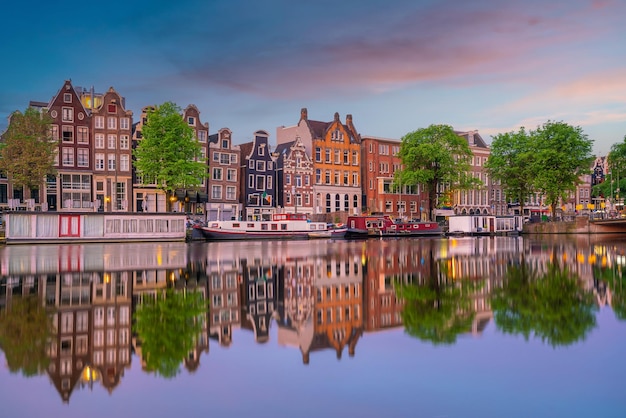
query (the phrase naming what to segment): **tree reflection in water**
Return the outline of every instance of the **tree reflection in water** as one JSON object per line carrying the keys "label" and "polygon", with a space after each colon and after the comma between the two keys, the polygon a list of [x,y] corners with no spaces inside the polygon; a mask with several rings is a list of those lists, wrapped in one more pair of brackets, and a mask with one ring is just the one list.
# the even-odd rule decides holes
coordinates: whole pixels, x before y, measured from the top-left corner
{"label": "tree reflection in water", "polygon": [[570,345],[585,338],[596,325],[595,314],[597,310],[592,294],[581,287],[578,277],[567,268],[555,263],[548,264],[546,272],[542,274],[525,263],[524,257],[519,265],[510,265],[507,270],[501,287],[492,292],[491,301],[495,322],[499,330],[509,334],[522,334],[527,341],[531,335],[537,337],[554,347]]}
{"label": "tree reflection in water", "polygon": [[431,264],[433,270],[424,283],[396,284],[396,290],[397,296],[404,300],[404,307],[401,314],[405,330],[408,334],[422,340],[431,342],[436,345],[441,344],[454,344],[459,335],[471,331],[475,313],[471,308],[471,300],[469,296],[478,286],[468,280],[453,280],[448,273],[447,264],[443,261],[434,262],[431,256]]}
{"label": "tree reflection in water", "polygon": [[10,309],[0,312],[0,347],[4,352],[9,369],[13,374],[21,371],[24,376],[33,376],[44,373],[50,361],[46,349],[51,330],[51,321],[45,309],[41,304],[37,296],[15,297],[12,301]]}
{"label": "tree reflection in water", "polygon": [[594,280],[596,289],[601,299],[608,300],[616,317],[622,321],[626,320],[626,271],[622,271],[622,264],[616,264],[610,267],[595,266],[593,272]]}
{"label": "tree reflection in water", "polygon": [[181,363],[185,357],[194,347],[196,337],[202,329],[202,323],[207,310],[206,303],[201,293],[193,291],[179,291],[172,289],[167,289],[156,293],[155,299],[145,298],[143,304],[138,307],[134,314],[135,325],[134,330],[140,339],[142,356],[145,370],[169,378],[175,377],[179,372]]}

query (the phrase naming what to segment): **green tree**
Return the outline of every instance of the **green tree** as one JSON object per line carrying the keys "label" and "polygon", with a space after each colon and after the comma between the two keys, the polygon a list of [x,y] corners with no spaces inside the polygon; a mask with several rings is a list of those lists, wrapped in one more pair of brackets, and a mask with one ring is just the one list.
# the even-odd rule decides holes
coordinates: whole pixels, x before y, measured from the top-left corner
{"label": "green tree", "polygon": [[445,125],[431,125],[427,128],[422,128],[409,133],[402,137],[399,155],[404,166],[403,170],[397,173],[395,181],[404,185],[415,185],[422,184],[429,195],[428,213],[431,218],[436,204],[440,206],[442,202],[438,200],[438,187],[445,187],[447,191],[451,193],[458,190],[465,190],[479,187],[482,183],[477,179],[470,175],[470,162],[472,153],[466,140],[455,133],[451,126]]}
{"label": "green tree", "polygon": [[597,310],[592,294],[582,289],[576,277],[567,268],[563,268],[557,263],[549,265],[548,271],[540,276],[535,269],[530,269],[523,258],[520,265],[511,265],[507,270],[502,287],[494,290],[491,295],[491,304],[497,328],[505,333],[514,334],[522,334],[527,341],[532,336],[539,338],[554,347],[570,345],[584,338],[596,325],[595,311]]}
{"label": "green tree", "polygon": [[519,202],[520,206],[520,214],[524,214],[524,204],[527,198],[534,192],[533,183],[535,177],[532,168],[532,163],[535,153],[531,146],[531,137],[522,126],[517,132],[511,132],[497,135],[492,139],[490,156],[485,166],[492,180],[499,180],[507,200]]}
{"label": "green tree", "polygon": [[134,152],[135,159],[134,164],[138,174],[142,176],[145,183],[153,183],[166,194],[167,210],[170,211],[170,198],[176,189],[201,186],[203,179],[209,177],[206,162],[202,157],[200,144],[196,141],[194,131],[182,118],[180,108],[171,102],[167,102],[147,112],[147,120],[142,129],[142,138]]}
{"label": "green tree", "polygon": [[590,165],[593,160],[592,149],[593,141],[588,139],[580,127],[573,127],[565,123],[548,121],[531,134],[531,142],[535,153],[532,166],[532,171],[535,175],[535,187],[542,192],[551,208],[552,216],[555,220],[557,204],[568,199],[568,195],[576,190],[576,186],[581,182],[580,177],[584,174],[590,173]]}
{"label": "green tree", "polygon": [[46,114],[41,113],[34,108],[28,107],[23,114],[19,111],[12,113],[7,131],[3,134],[0,146],[0,170],[4,171],[14,186],[18,188],[23,187],[30,189],[38,189],[46,176],[55,174],[54,159],[57,145],[52,139],[50,132],[51,118]]}
{"label": "green tree", "polygon": [[21,371],[24,376],[32,376],[44,373],[49,363],[46,348],[48,338],[51,332],[51,322],[46,312],[36,296],[28,296],[26,297],[14,297],[8,309],[0,313],[0,346],[4,352],[9,369],[13,374]]}
{"label": "green tree", "polygon": [[476,289],[475,284],[468,280],[462,279],[454,280],[449,274],[446,260],[436,262],[431,251],[429,264],[432,270],[422,283],[395,283],[396,295],[405,303],[401,314],[405,331],[410,335],[435,344],[454,344],[459,334],[470,332],[475,313],[471,308],[470,294]]}
{"label": "green tree", "polygon": [[142,357],[147,371],[154,372],[166,378],[171,378],[178,374],[180,365],[193,347],[201,330],[207,310],[206,302],[201,292],[184,292],[168,289],[165,291],[157,293],[155,299],[146,301],[138,307],[134,314],[134,330],[140,339],[142,351]]}
{"label": "green tree", "polygon": [[593,193],[594,197],[600,196],[613,198],[615,196],[618,200],[619,198],[620,191],[626,190],[622,184],[626,184],[626,135],[623,141],[619,143],[613,144],[607,158],[609,173],[605,173],[606,177],[604,182],[594,186]]}

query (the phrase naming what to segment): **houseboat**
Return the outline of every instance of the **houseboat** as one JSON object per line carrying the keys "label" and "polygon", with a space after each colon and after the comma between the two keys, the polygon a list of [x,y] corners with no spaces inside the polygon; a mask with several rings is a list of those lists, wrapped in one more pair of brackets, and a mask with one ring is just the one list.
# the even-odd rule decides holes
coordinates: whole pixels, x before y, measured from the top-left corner
{"label": "houseboat", "polygon": [[7,244],[53,243],[70,242],[109,242],[142,241],[148,242],[159,241],[186,241],[185,213],[116,213],[82,212],[11,211],[4,214],[5,224],[5,240]]}
{"label": "houseboat", "polygon": [[195,228],[199,229],[207,240],[244,240],[267,239],[307,239],[312,237],[316,234],[327,232],[328,228],[326,222],[312,222],[307,218],[306,214],[291,213],[289,214],[274,214],[272,220],[264,221],[237,221],[233,220],[225,221],[210,221],[206,226],[196,225]]}
{"label": "houseboat", "polygon": [[409,237],[432,236],[439,236],[443,235],[443,231],[437,222],[405,221],[399,219],[394,219],[387,215],[377,214],[370,215],[349,216],[347,222],[348,231],[345,237],[352,238],[381,237]]}
{"label": "houseboat", "polygon": [[475,236],[506,235],[516,235],[521,233],[523,228],[523,217],[518,215],[505,216],[485,215],[457,215],[448,217],[448,235],[457,236]]}

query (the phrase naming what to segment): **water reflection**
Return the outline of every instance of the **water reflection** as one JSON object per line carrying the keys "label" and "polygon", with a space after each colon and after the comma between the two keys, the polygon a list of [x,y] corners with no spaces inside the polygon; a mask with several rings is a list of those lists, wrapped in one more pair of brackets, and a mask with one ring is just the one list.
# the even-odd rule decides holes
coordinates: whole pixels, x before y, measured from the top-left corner
{"label": "water reflection", "polygon": [[598,307],[610,304],[619,320],[626,318],[624,266],[626,245],[622,241],[599,242],[496,237],[484,238],[342,241],[179,243],[36,246],[11,246],[0,249],[0,344],[11,372],[29,376],[47,373],[64,402],[69,400],[74,389],[100,384],[112,393],[135,358],[141,361],[142,370],[168,379],[183,371],[195,372],[212,343],[225,348],[233,346],[233,328],[251,333],[258,345],[270,341],[270,327],[277,326],[277,344],[299,350],[305,365],[320,351],[334,351],[337,358],[356,355],[358,342],[370,332],[403,326],[407,334],[432,344],[454,344],[460,335],[480,335],[491,320],[501,332],[539,340],[556,348],[582,342],[595,326]]}

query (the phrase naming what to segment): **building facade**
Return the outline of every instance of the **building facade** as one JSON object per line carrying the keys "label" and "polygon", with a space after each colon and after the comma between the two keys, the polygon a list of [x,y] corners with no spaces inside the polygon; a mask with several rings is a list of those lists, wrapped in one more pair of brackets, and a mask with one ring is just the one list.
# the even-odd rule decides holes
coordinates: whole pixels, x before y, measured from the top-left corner
{"label": "building facade", "polygon": [[239,186],[240,172],[241,151],[239,145],[233,145],[231,129],[225,128],[221,128],[216,134],[210,135],[209,139],[208,154],[208,158],[210,169],[210,176],[208,181],[207,221],[239,219],[241,215],[240,190]]}

